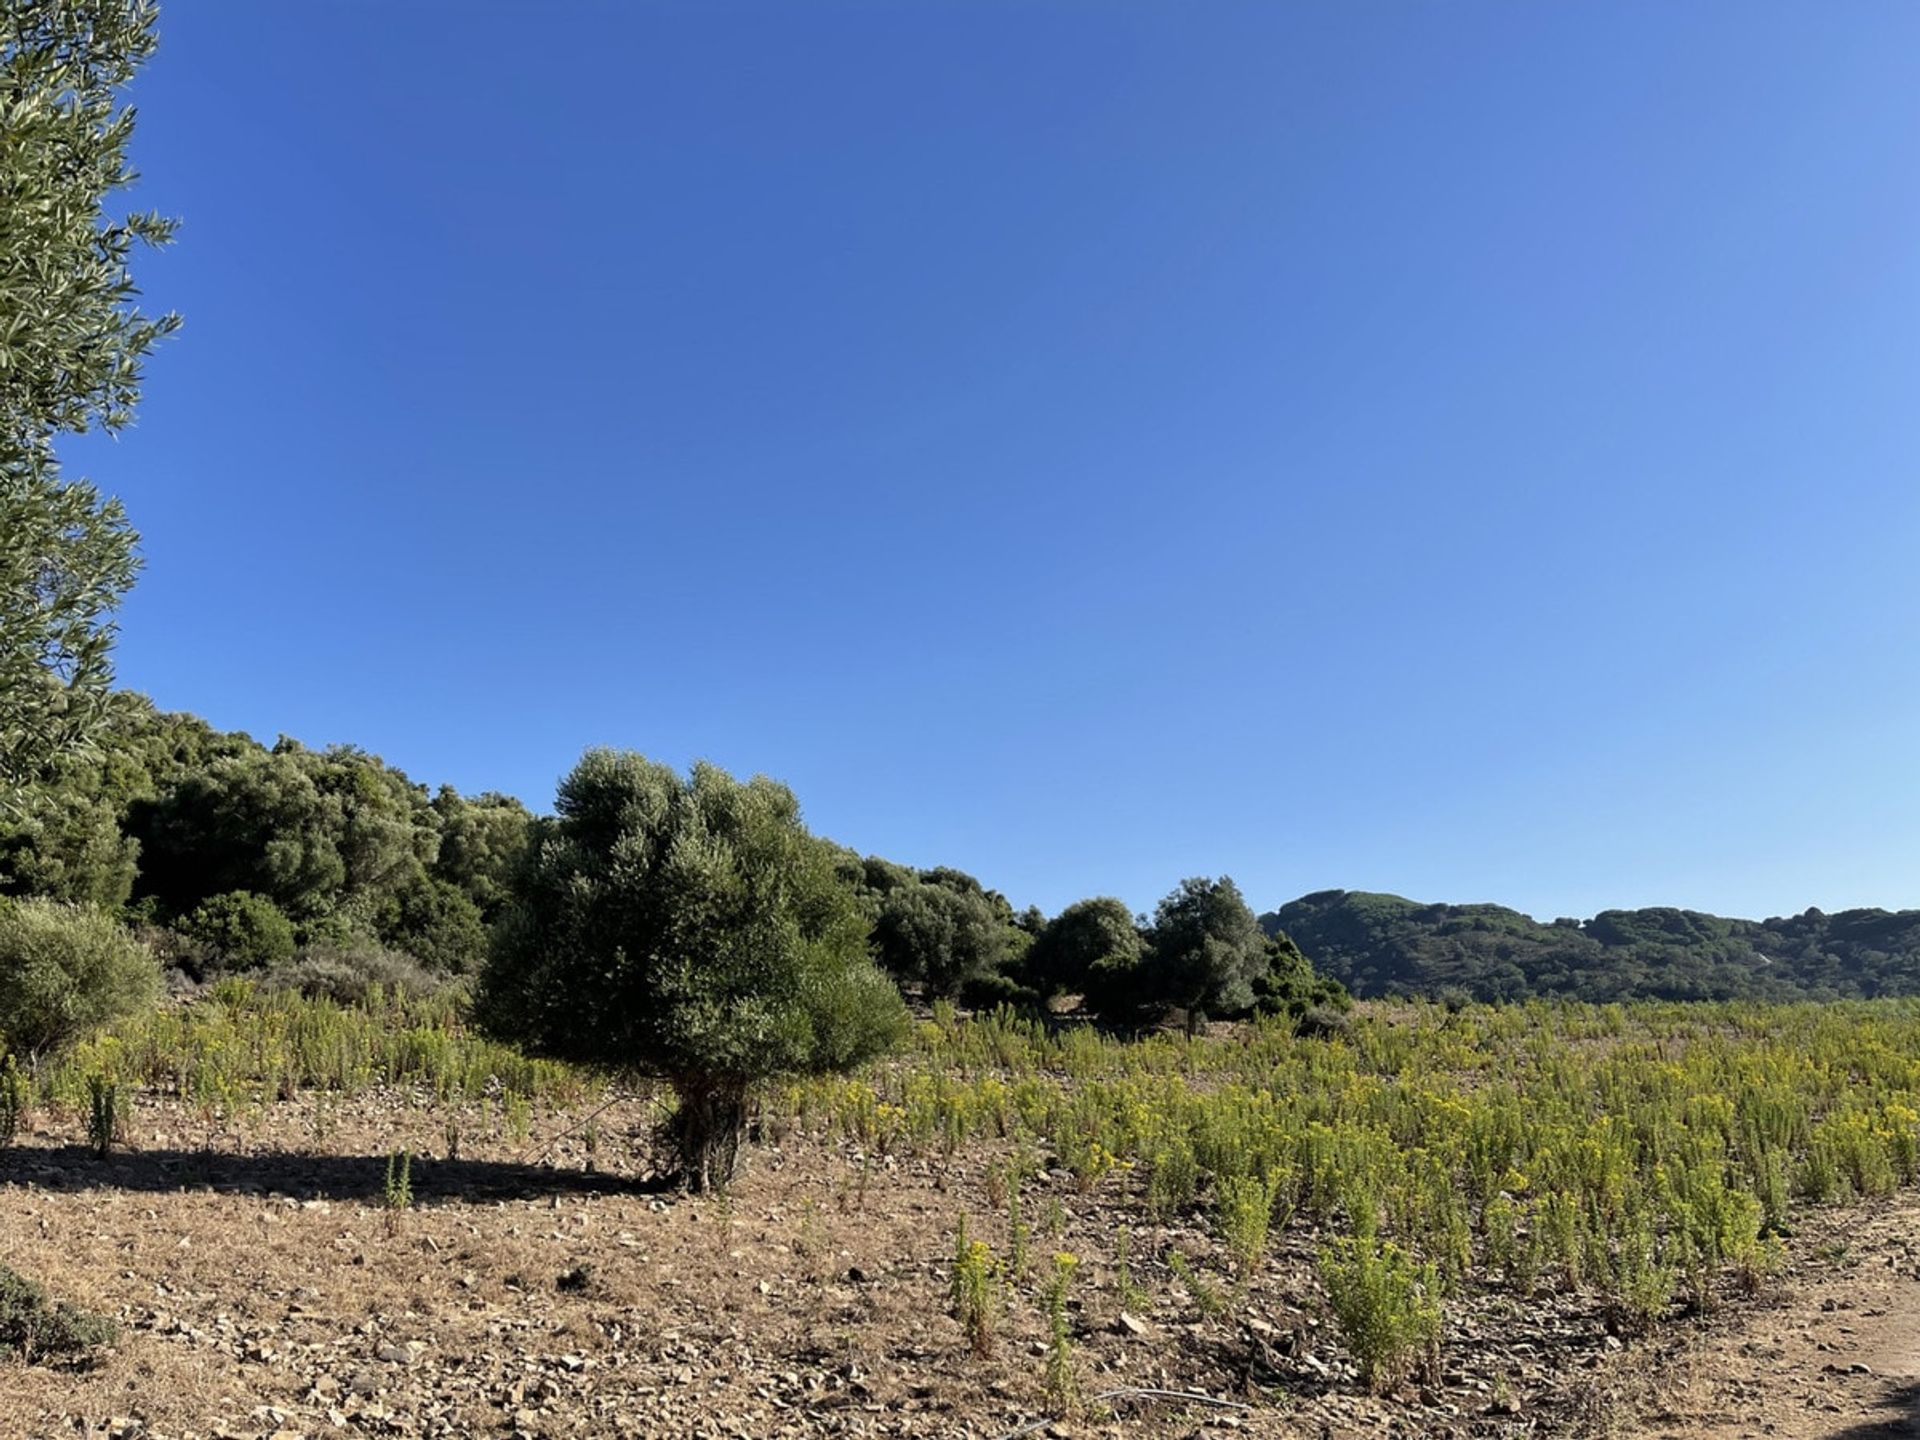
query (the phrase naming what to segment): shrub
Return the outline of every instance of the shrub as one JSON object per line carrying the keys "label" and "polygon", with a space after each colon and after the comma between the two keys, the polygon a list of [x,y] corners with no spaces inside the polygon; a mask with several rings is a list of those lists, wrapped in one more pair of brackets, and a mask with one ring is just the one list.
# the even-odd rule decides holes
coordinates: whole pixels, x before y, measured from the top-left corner
{"label": "shrub", "polygon": [[1658,1255],[1656,1239],[1645,1217],[1635,1217],[1621,1236],[1613,1262],[1613,1281],[1608,1299],[1608,1311],[1614,1329],[1630,1335],[1645,1334],[1653,1328],[1669,1309],[1676,1277],[1671,1267],[1663,1263]]}
{"label": "shrub", "polygon": [[1152,1007],[1147,1003],[1146,964],[1139,953],[1116,952],[1091,964],[1085,975],[1081,1009],[1111,1027],[1131,1027],[1151,1018]]}
{"label": "shrub", "polygon": [[1254,981],[1255,1011],[1265,1015],[1286,1015],[1295,1018],[1300,1034],[1325,1035],[1346,1032],[1345,1012],[1352,1007],[1352,997],[1336,979],[1317,974],[1297,945],[1285,933],[1275,933],[1267,938],[1268,969]]}
{"label": "shrub", "polygon": [[1163,1221],[1184,1209],[1192,1202],[1197,1191],[1200,1170],[1199,1162],[1186,1135],[1174,1135],[1149,1154],[1145,1202],[1150,1214]]}
{"label": "shrub", "polygon": [[27,1110],[29,1097],[28,1081],[9,1054],[0,1065],[0,1149],[11,1145],[17,1134],[19,1125]]}
{"label": "shrub", "polygon": [[89,1142],[96,1156],[104,1158],[109,1154],[120,1132],[125,1106],[124,1098],[117,1081],[107,1074],[95,1072],[86,1077],[89,1108],[88,1130]]}
{"label": "shrub", "polygon": [[1348,1036],[1353,1029],[1350,1015],[1344,1010],[1328,1004],[1313,1004],[1300,1014],[1295,1023],[1296,1033],[1303,1038],[1320,1039],[1331,1039]]}
{"label": "shrub", "polygon": [[1067,993],[1086,995],[1096,966],[1129,969],[1139,962],[1143,943],[1126,904],[1110,897],[1097,897],[1072,904],[1043,928],[1025,957],[1025,967],[1036,988],[1047,995]]}
{"label": "shrub", "polygon": [[1044,1387],[1050,1406],[1056,1414],[1068,1414],[1077,1402],[1078,1391],[1073,1369],[1070,1331],[1066,1314],[1066,1296],[1072,1273],[1078,1262],[1074,1253],[1062,1251],[1055,1254],[1053,1267],[1045,1292],[1045,1306],[1048,1324],[1048,1336],[1044,1374]]}
{"label": "shrub", "polygon": [[1504,1192],[1497,1192],[1485,1202],[1482,1213],[1482,1226],[1484,1231],[1486,1264],[1491,1268],[1499,1270],[1510,1285],[1515,1283],[1516,1263],[1520,1247],[1517,1225],[1518,1210],[1511,1197]]}
{"label": "shrub", "polygon": [[1436,1356],[1442,1327],[1437,1278],[1431,1265],[1422,1265],[1393,1243],[1359,1237],[1335,1240],[1320,1251],[1319,1272],[1343,1338],[1359,1363],[1362,1380],[1378,1393],[1390,1390],[1413,1369],[1421,1358]]}
{"label": "shrub", "polygon": [[973,1354],[984,1359],[993,1353],[992,1319],[994,1308],[993,1263],[986,1242],[970,1238],[963,1215],[958,1227],[951,1285],[952,1314],[961,1325]]}
{"label": "shrub", "polygon": [[1015,1281],[1024,1278],[1027,1267],[1030,1227],[1024,1218],[1019,1172],[1010,1165],[1008,1174],[1007,1203],[1009,1245],[1007,1267],[1010,1275]]}
{"label": "shrub", "polygon": [[136,938],[151,952],[160,968],[168,993],[188,993],[208,980],[218,969],[218,957],[211,947],[172,928],[162,926],[143,913],[144,906],[136,906],[129,909],[129,920]]}
{"label": "shrub", "polygon": [[16,1356],[28,1362],[78,1359],[91,1349],[113,1342],[116,1331],[111,1321],[62,1302],[51,1302],[44,1290],[7,1267],[0,1264],[0,1357]]}
{"label": "shrub", "polygon": [[969,978],[960,986],[959,999],[974,1010],[987,1011],[1003,1005],[1024,1012],[1034,1012],[1043,1008],[1044,1000],[1039,992],[1023,984],[1013,975],[997,971]]}
{"label": "shrub", "polygon": [[394,1233],[398,1226],[399,1216],[413,1207],[412,1170],[412,1154],[409,1149],[389,1152],[383,1184],[383,1196],[386,1228],[389,1234]]}
{"label": "shrub", "polygon": [[1233,1260],[1243,1285],[1250,1280],[1266,1253],[1274,1208],[1280,1194],[1282,1179],[1278,1176],[1266,1179],[1253,1175],[1221,1177],[1216,1186],[1216,1225],[1221,1238]]}
{"label": "shrub", "polygon": [[1167,1256],[1169,1268],[1185,1287],[1201,1315],[1206,1318],[1215,1318],[1224,1312],[1225,1306],[1219,1292],[1203,1273],[1179,1251],[1170,1251]]}
{"label": "shrub", "polygon": [[487,953],[488,931],[479,907],[464,891],[450,882],[424,877],[398,892],[382,905],[374,921],[374,929],[387,944],[405,952],[432,970],[463,975],[476,969]]}
{"label": "shrub", "polygon": [[37,899],[0,902],[0,1045],[31,1059],[55,1053],[96,1028],[138,1010],[157,997],[160,971],[153,955],[114,919],[93,908]]}
{"label": "shrub", "polygon": [[270,900],[247,891],[233,891],[211,897],[196,907],[178,926],[184,936],[207,947],[226,966],[237,969],[253,969],[284,963],[295,954],[295,935],[292,923]]}
{"label": "shrub", "polygon": [[297,991],[308,998],[331,1000],[340,1005],[362,1005],[378,990],[390,995],[429,996],[445,988],[447,981],[431,973],[409,957],[366,940],[356,940],[343,945],[310,945],[290,964],[268,975],[265,982],[268,989]]}

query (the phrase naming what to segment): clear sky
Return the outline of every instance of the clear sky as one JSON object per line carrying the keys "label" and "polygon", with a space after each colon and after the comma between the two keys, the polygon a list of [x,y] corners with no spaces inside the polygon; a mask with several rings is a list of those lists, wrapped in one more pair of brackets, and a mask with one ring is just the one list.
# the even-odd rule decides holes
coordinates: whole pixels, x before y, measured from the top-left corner
{"label": "clear sky", "polygon": [[122,681],[228,728],[364,745],[427,783],[510,790],[541,809],[584,746],[604,743],[786,779],[819,832],[904,862],[963,866],[1025,905],[1111,892],[1144,909],[1184,875],[1231,873],[1259,909],[1326,886],[1509,903],[1543,916],[1664,902],[1747,915],[1920,902],[1920,18],[1909,3],[932,3],[264,4],[170,0],[157,58],[136,85],[141,199],[183,219],[176,247],[138,262],[150,301],[187,319],[153,363],[138,427],[68,454],[131,508],[148,565],[123,614]]}

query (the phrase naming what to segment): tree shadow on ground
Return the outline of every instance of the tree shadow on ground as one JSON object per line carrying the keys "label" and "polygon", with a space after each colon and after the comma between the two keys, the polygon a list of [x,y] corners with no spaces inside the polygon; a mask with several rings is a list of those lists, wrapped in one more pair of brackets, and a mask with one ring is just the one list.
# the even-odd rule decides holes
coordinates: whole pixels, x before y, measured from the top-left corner
{"label": "tree shadow on ground", "polygon": [[1832,1433],[1830,1440],[1894,1440],[1898,1437],[1920,1437],[1920,1382],[1908,1381],[1890,1387],[1876,1404],[1874,1416]]}
{"label": "tree shadow on ground", "polygon": [[[201,1190],[224,1194],[384,1203],[388,1168],[388,1155],[334,1155],[273,1151],[241,1155],[218,1152],[157,1149],[117,1152],[101,1158],[86,1146],[68,1146],[0,1151],[0,1185],[16,1184],[59,1193],[111,1190],[154,1194]],[[415,1157],[411,1161],[410,1189],[414,1205],[532,1199],[560,1195],[626,1195],[667,1193],[677,1187],[673,1177],[638,1177],[520,1162]]]}

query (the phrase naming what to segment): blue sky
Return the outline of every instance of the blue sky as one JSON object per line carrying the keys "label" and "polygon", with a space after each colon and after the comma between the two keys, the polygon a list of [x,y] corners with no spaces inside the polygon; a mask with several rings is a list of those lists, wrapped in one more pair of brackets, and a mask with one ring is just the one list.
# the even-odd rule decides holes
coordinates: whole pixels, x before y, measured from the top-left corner
{"label": "blue sky", "polygon": [[122,680],[224,727],[365,745],[427,783],[508,790],[541,807],[584,746],[606,743],[788,780],[819,832],[911,864],[953,863],[1046,910],[1097,892],[1146,908],[1184,875],[1231,873],[1260,909],[1327,886],[1509,903],[1543,916],[1664,902],[1754,916],[1920,898],[1920,11],[1907,3],[1275,4],[239,4],[172,0],[156,60],[136,84],[141,199],[183,219],[178,244],[139,263],[149,301],[187,319],[152,367],[138,427],[68,453],[132,510],[148,565],[123,614]]}

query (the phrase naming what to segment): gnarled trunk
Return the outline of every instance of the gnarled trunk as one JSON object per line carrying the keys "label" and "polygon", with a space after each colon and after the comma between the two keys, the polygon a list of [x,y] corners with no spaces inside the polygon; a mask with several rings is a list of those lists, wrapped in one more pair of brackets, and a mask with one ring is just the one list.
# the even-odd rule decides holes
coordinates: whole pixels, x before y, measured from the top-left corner
{"label": "gnarled trunk", "polygon": [[747,1124],[746,1087],[740,1082],[704,1077],[675,1080],[680,1106],[668,1127],[681,1169],[681,1180],[691,1192],[724,1191],[739,1172],[742,1146]]}

